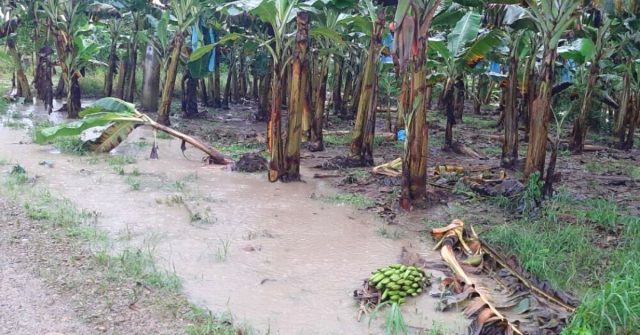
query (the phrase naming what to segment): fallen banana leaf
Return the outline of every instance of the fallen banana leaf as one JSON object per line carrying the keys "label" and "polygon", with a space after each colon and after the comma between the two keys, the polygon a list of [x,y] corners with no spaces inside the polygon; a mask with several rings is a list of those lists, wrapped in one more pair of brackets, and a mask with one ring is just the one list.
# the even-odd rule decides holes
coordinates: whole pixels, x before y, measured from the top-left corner
{"label": "fallen banana leaf", "polygon": [[39,130],[36,134],[36,142],[41,143],[63,136],[77,136],[87,129],[102,126],[106,126],[100,137],[90,143],[90,148],[97,152],[108,152],[122,143],[136,126],[145,125],[164,132],[183,141],[192,145],[208,155],[207,159],[209,163],[226,165],[234,162],[213,148],[190,136],[156,122],[146,115],[136,110],[134,105],[117,98],[107,97],[98,100],[79,114],[83,119],[69,123],[54,126]]}
{"label": "fallen banana leaf", "polygon": [[453,276],[441,279],[438,288],[432,287],[430,294],[441,299],[439,309],[446,310],[455,306],[463,309],[465,316],[473,319],[467,334],[484,335],[527,334],[558,334],[567,321],[574,308],[571,299],[557,291],[552,290],[547,285],[542,287],[521,269],[516,268],[480,239],[472,228],[467,229],[462,221],[455,219],[447,227],[433,229],[431,235],[438,240],[436,247],[440,252],[443,261],[447,264]]}
{"label": "fallen banana leaf", "polygon": [[447,173],[451,173],[464,174],[465,171],[463,166],[459,165],[439,165],[434,168],[434,173],[435,175],[439,175]]}

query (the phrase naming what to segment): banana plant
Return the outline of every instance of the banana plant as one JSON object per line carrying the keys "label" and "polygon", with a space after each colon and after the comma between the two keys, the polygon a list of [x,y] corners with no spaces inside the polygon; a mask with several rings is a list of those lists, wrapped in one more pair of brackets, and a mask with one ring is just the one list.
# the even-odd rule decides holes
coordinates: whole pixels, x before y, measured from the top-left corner
{"label": "banana plant", "polygon": [[451,150],[453,143],[453,126],[461,119],[464,102],[464,83],[463,76],[471,69],[470,65],[474,65],[485,58],[486,54],[503,43],[503,31],[499,29],[494,29],[480,35],[482,20],[482,16],[478,13],[469,11],[459,20],[452,31],[447,35],[446,40],[438,39],[430,39],[430,46],[443,58],[444,72],[447,78],[443,93],[443,98],[447,120],[444,150]]}
{"label": "banana plant", "polygon": [[[42,144],[59,137],[74,136],[79,136],[86,130],[92,128],[101,129],[102,133],[98,138],[88,143],[91,150],[95,152],[104,153],[109,152],[122,143],[137,126],[148,126],[166,133],[192,145],[208,155],[208,162],[215,164],[228,164],[232,162],[215,150],[192,137],[156,122],[151,117],[136,110],[135,105],[117,98],[107,97],[98,100],[80,113],[81,120],[45,128],[36,132],[35,141]],[[154,142],[152,154],[157,147]]]}
{"label": "banana plant", "polygon": [[[557,53],[558,42],[575,19],[578,13],[576,9],[581,1],[575,0],[559,1],[553,0],[527,0],[531,19],[542,39],[543,53],[537,79],[537,87],[528,87],[529,91],[535,89],[535,95],[530,111],[529,143],[524,172],[525,179],[529,177],[533,172],[538,171],[542,177],[544,171],[547,140],[550,119],[552,92],[555,77],[554,72]],[[546,176],[552,179],[553,176]]]}
{"label": "banana plant", "polygon": [[158,113],[158,122],[164,125],[170,125],[169,114],[177,73],[182,48],[185,42],[185,35],[188,29],[197,21],[201,7],[201,0],[177,0],[170,3],[170,11],[175,20],[175,33],[170,43],[171,51],[166,73],[162,94],[160,107]]}
{"label": "banana plant", "polygon": [[19,20],[20,12],[22,11],[20,6],[19,6],[12,10],[9,8],[4,13],[0,7],[0,38],[5,38],[6,47],[8,56],[11,57],[13,69],[15,72],[17,90],[15,96],[24,98],[24,103],[30,103],[32,100],[32,95],[28,80],[22,65],[21,59],[21,55],[16,46],[16,38],[15,33],[19,26]]}
{"label": "banana plant", "polygon": [[428,76],[427,63],[429,31],[435,15],[446,8],[440,6],[441,0],[406,0],[398,2],[393,24],[395,29],[394,46],[394,61],[397,65],[399,73],[407,72],[407,83],[402,85],[408,89],[408,97],[405,103],[398,103],[399,113],[403,113],[405,117],[407,137],[405,141],[402,168],[402,185],[400,203],[401,209],[410,210],[412,202],[423,201],[426,197],[426,177],[428,148],[427,107]]}

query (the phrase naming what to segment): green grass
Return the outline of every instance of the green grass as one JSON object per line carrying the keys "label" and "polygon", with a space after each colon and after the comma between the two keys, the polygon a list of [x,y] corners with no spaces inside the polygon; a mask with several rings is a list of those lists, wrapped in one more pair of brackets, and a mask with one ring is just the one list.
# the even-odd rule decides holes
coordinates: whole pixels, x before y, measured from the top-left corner
{"label": "green grass", "polygon": [[598,174],[622,174],[627,176],[635,180],[640,180],[640,169],[634,161],[614,161],[605,162],[591,161],[587,162],[584,166],[587,171],[591,173]]}
{"label": "green grass", "polygon": [[181,288],[181,282],[178,276],[173,272],[165,271],[157,268],[155,258],[151,252],[138,249],[127,249],[114,256],[103,253],[98,257],[100,264],[108,269],[110,278],[116,278],[124,276],[132,278],[136,281],[152,286],[164,289],[177,290]]}
{"label": "green grass", "polygon": [[350,144],[351,140],[351,138],[350,134],[347,134],[343,135],[324,135],[323,137],[323,143],[331,146],[344,146]]}
{"label": "green grass", "polygon": [[474,128],[484,129],[488,129],[496,127],[496,120],[489,118],[471,114],[472,115],[466,114],[468,115],[463,115],[463,124],[467,125]]}
{"label": "green grass", "polygon": [[380,226],[376,231],[376,232],[379,236],[393,240],[397,240],[401,238],[402,238],[403,234],[402,233],[399,229],[389,229],[384,226]]}
{"label": "green grass", "polygon": [[109,166],[114,167],[123,167],[123,166],[136,163],[136,159],[133,157],[125,155],[110,155],[108,156],[107,156],[106,160]]}
{"label": "green grass", "polygon": [[186,332],[187,335],[224,335],[251,334],[254,332],[249,328],[243,327],[241,331],[236,327],[234,325],[234,321],[231,315],[227,313],[218,316],[214,315],[209,310],[200,308],[196,306],[192,306],[190,313],[185,317],[193,323],[187,327]]}
{"label": "green grass", "polygon": [[261,143],[236,143],[224,146],[219,148],[220,151],[230,156],[234,160],[239,158],[244,154],[261,150],[265,149],[265,145]]}
{"label": "green grass", "polygon": [[82,156],[86,155],[89,151],[88,145],[78,137],[68,136],[70,137],[59,137],[54,139],[53,143],[54,147],[61,151],[60,152],[73,155]]}
{"label": "green grass", "polygon": [[490,227],[481,234],[488,242],[506,253],[516,256],[526,270],[541,279],[547,280],[555,287],[573,292],[582,298],[582,302],[564,334],[631,334],[640,327],[640,266],[637,260],[640,259],[640,218],[627,216],[613,201],[604,199],[575,200],[565,194],[561,194],[544,202],[539,218],[514,220],[507,223]]}
{"label": "green grass", "polygon": [[83,96],[92,96],[94,97],[99,96],[103,96],[104,92],[104,84],[105,72],[102,70],[94,70],[96,71],[87,72],[85,77],[82,77],[79,81],[80,86]]}
{"label": "green grass", "polygon": [[125,177],[125,183],[129,186],[131,190],[136,191],[140,190],[141,186],[141,184],[140,179],[133,175],[129,175]]}
{"label": "green grass", "polygon": [[352,205],[360,209],[364,209],[375,205],[375,202],[371,199],[365,196],[359,194],[349,193],[344,194],[335,194],[337,195],[323,197],[324,200],[331,203]]}
{"label": "green grass", "polygon": [[170,140],[168,139],[173,139],[173,137],[167,133],[166,133],[162,131],[157,131],[156,136],[159,139],[165,139]]}

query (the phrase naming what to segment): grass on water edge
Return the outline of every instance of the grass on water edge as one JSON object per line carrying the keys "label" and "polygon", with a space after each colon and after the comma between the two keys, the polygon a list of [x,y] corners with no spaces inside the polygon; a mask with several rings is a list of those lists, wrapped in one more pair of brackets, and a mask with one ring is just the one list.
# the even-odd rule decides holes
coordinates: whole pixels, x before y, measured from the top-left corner
{"label": "grass on water edge", "polygon": [[[555,287],[574,292],[580,298],[581,303],[564,333],[572,335],[609,334],[632,334],[640,328],[640,253],[640,218],[628,216],[612,200],[604,199],[578,200],[565,193],[561,192],[543,203],[537,218],[530,219],[526,216],[500,225],[493,226],[480,234],[491,244],[517,257],[525,269],[537,277],[548,281]],[[530,190],[524,193],[536,194]]]}
{"label": "grass on water edge", "polygon": [[[185,318],[189,321],[184,333],[192,335],[217,335],[236,334],[240,331],[244,334],[253,333],[248,325],[239,328],[228,314],[218,315],[189,303],[181,294],[181,281],[175,272],[159,269],[151,247],[144,250],[137,248],[126,248],[116,254],[110,254],[109,249],[111,240],[106,232],[97,227],[97,221],[100,214],[81,209],[68,199],[55,197],[48,189],[35,185],[35,182],[20,165],[16,165],[2,176],[2,193],[15,201],[24,201],[23,207],[28,218],[50,225],[54,233],[48,234],[51,238],[79,243],[89,246],[93,256],[92,261],[99,266],[98,271],[102,271],[109,280],[125,283],[137,282],[167,292],[167,296],[175,297],[165,302],[163,298],[157,302],[167,309],[176,308],[175,303],[177,298],[181,306],[188,306],[190,311]],[[2,160],[2,166],[8,165],[8,161]],[[58,231],[52,228],[63,228]]]}

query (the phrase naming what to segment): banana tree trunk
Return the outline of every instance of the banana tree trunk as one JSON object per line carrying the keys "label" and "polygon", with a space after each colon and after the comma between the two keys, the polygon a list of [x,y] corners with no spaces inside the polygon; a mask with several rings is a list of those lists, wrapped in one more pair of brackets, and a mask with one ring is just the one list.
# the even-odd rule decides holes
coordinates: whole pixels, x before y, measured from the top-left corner
{"label": "banana tree trunk", "polygon": [[225,110],[229,108],[229,103],[231,99],[232,91],[231,86],[232,88],[232,81],[234,69],[235,66],[233,62],[229,64],[227,78],[224,92],[223,97],[222,106]]}
{"label": "banana tree trunk", "polygon": [[271,68],[268,73],[263,78],[261,81],[260,96],[259,101],[258,112],[256,116],[257,121],[262,121],[260,122],[268,121],[269,115],[269,98],[271,93],[271,89],[272,75],[273,71]]}
{"label": "banana tree trunk", "polygon": [[129,65],[129,61],[126,56],[125,59],[120,62],[118,69],[118,75],[116,83],[115,92],[113,92],[113,96],[120,99],[124,99],[125,86],[127,73],[130,67]]}
{"label": "banana tree trunk", "polygon": [[[108,66],[107,71],[105,75],[104,94],[107,98],[112,95],[113,87],[113,79],[115,72],[117,68],[117,40],[113,38],[112,39],[109,53]],[[148,49],[147,52],[148,54]]]}
{"label": "banana tree trunk", "polygon": [[143,66],[143,78],[142,101],[142,108],[147,112],[152,113],[156,113],[158,109],[158,98],[160,90],[160,63],[154,49],[151,44],[147,44]]}
{"label": "banana tree trunk", "polygon": [[202,104],[205,106],[209,106],[209,101],[205,79],[201,79],[197,82],[199,82],[201,98]]}
{"label": "banana tree trunk", "polygon": [[169,116],[172,98],[175,85],[180,54],[184,41],[184,37],[181,32],[177,32],[172,42],[173,47],[171,52],[169,65],[167,69],[166,79],[163,87],[161,105],[158,114],[158,123],[168,126],[170,122]]}
{"label": "banana tree trunk", "polygon": [[405,115],[409,110],[409,105],[411,97],[411,78],[410,74],[406,73],[402,75],[401,89],[398,104],[399,104],[399,108],[396,119],[396,130],[403,129],[405,126],[405,121],[404,119]]}
{"label": "banana tree trunk", "polygon": [[454,115],[457,123],[462,123],[463,121],[464,104],[465,96],[465,85],[463,77],[458,77],[455,82],[454,87]]}
{"label": "banana tree trunk", "polygon": [[197,116],[198,112],[197,96],[197,92],[198,80],[194,79],[191,75],[190,71],[187,70],[183,77],[182,82],[182,91],[183,95],[182,100],[182,109],[184,118],[193,118]]}
{"label": "banana tree trunk", "polygon": [[82,75],[76,70],[71,69],[72,73],[70,75],[70,86],[68,92],[67,99],[67,103],[68,117],[72,119],[77,119],[81,110],[81,89],[79,83],[79,77]]}
{"label": "banana tree trunk", "polygon": [[129,68],[127,72],[125,93],[124,96],[126,101],[132,102],[134,99],[136,84],[136,75],[138,52],[138,33],[140,26],[140,21],[141,19],[136,16],[139,14],[134,14],[134,28],[132,33],[133,38],[129,49],[128,56],[128,60]]}
{"label": "banana tree trunk", "polygon": [[505,97],[504,124],[505,140],[502,149],[501,166],[507,168],[513,168],[518,158],[518,146],[519,142],[517,113],[516,102],[516,98],[518,86],[518,78],[517,74],[518,64],[518,60],[515,54],[512,54],[510,58],[509,67],[508,85],[505,91]]}
{"label": "banana tree trunk", "polygon": [[342,85],[342,67],[343,59],[336,56],[334,59],[334,75],[333,80],[332,95],[333,109],[334,115],[342,115],[343,113]]}
{"label": "banana tree trunk", "polygon": [[[613,134],[622,140],[620,140],[621,144],[623,141],[625,129],[625,123],[627,120],[627,114],[630,104],[632,94],[631,85],[631,79],[629,71],[626,71],[623,80],[623,89],[620,107],[617,112],[613,129]],[[627,59],[627,68],[631,67],[631,59]]]}
{"label": "banana tree trunk", "polygon": [[448,151],[452,150],[453,144],[453,127],[456,123],[455,113],[454,92],[454,82],[452,78],[449,78],[446,83],[445,88],[444,87],[442,98],[444,106],[446,118],[445,141],[443,150]]}
{"label": "banana tree trunk", "polygon": [[416,28],[420,33],[417,41],[412,42],[416,52],[412,52],[410,67],[412,76],[411,83],[411,95],[409,103],[411,110],[407,115],[406,122],[407,136],[402,164],[402,177],[400,203],[400,207],[406,210],[410,210],[412,202],[426,199],[427,195],[426,183],[427,179],[428,137],[427,108],[427,97],[428,89],[426,79],[428,74],[425,57],[428,53],[428,37],[431,24],[435,11],[439,6],[441,0],[434,0],[431,4],[431,9],[423,14],[423,21],[420,25],[416,24]]}
{"label": "banana tree trunk", "polygon": [[[554,71],[557,49],[546,45],[545,48],[543,62],[539,77],[540,82],[537,94],[530,110],[530,120],[529,143],[524,172],[524,177],[527,178],[537,170],[543,177],[544,171],[547,139],[549,126],[552,91],[554,80]],[[548,177],[553,178],[553,176]]]}
{"label": "banana tree trunk", "polygon": [[221,105],[220,94],[221,90],[220,75],[220,59],[221,57],[219,48],[216,46],[214,50],[215,54],[215,63],[214,76],[212,88],[212,95],[213,103],[215,108],[219,108]]}
{"label": "banana tree trunk", "polygon": [[63,70],[58,80],[54,94],[55,99],[59,99],[65,97],[66,97],[66,93],[67,89],[66,86],[66,82],[64,78],[66,75]]}
{"label": "banana tree trunk", "polygon": [[44,103],[45,108],[49,114],[51,114],[53,105],[53,94],[52,71],[53,67],[50,56],[53,52],[50,47],[44,45],[38,52],[38,62],[35,77],[35,85],[37,98]]}
{"label": "banana tree trunk", "polygon": [[365,65],[359,102],[356,116],[356,120],[352,136],[350,158],[358,162],[364,166],[369,166],[373,165],[373,146],[375,131],[375,121],[377,105],[378,85],[378,74],[377,63],[381,46],[381,37],[384,25],[385,14],[384,10],[380,10],[372,34],[368,53]]}
{"label": "banana tree trunk", "polygon": [[25,103],[31,103],[33,99],[28,80],[25,74],[22,66],[21,57],[20,53],[17,51],[14,39],[9,37],[7,40],[7,51],[9,55],[12,59],[14,64],[15,70],[16,81],[17,91],[17,96],[24,98]]}
{"label": "banana tree trunk", "polygon": [[636,129],[640,123],[640,94],[636,93],[633,99],[633,103],[631,105],[630,115],[628,125],[628,129],[626,137],[626,141],[622,144],[622,148],[626,150],[630,150],[633,148],[635,137],[635,133]]}
{"label": "banana tree trunk", "polygon": [[322,151],[324,150],[323,139],[324,112],[326,99],[327,89],[326,85],[328,73],[327,63],[328,59],[322,59],[319,68],[315,73],[313,81],[314,85],[312,91],[315,96],[313,100],[314,106],[313,118],[311,124],[311,128],[309,150],[313,152]]}
{"label": "banana tree trunk", "polygon": [[300,146],[302,137],[301,133],[305,107],[309,105],[308,100],[308,88],[309,62],[307,56],[309,40],[308,32],[309,30],[309,16],[307,12],[301,11],[297,13],[296,23],[297,27],[296,40],[296,48],[293,54],[291,84],[291,98],[288,111],[288,134],[286,143],[285,172],[281,177],[281,181],[296,181],[300,180]]}
{"label": "banana tree trunk", "polygon": [[284,152],[281,135],[281,122],[282,94],[281,90],[283,78],[282,78],[280,65],[277,60],[274,60],[272,81],[271,82],[271,111],[268,126],[268,148],[270,151],[271,157],[269,163],[268,179],[271,183],[277,181],[284,172]]}
{"label": "banana tree trunk", "polygon": [[580,114],[575,120],[572,133],[573,137],[572,142],[570,146],[574,154],[580,154],[583,152],[587,130],[586,119],[592,103],[592,93],[596,83],[599,72],[599,67],[598,65],[600,57],[596,57],[591,63],[588,79],[580,109]]}

